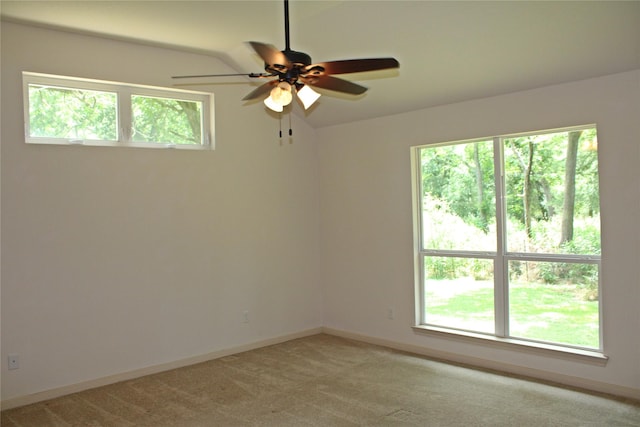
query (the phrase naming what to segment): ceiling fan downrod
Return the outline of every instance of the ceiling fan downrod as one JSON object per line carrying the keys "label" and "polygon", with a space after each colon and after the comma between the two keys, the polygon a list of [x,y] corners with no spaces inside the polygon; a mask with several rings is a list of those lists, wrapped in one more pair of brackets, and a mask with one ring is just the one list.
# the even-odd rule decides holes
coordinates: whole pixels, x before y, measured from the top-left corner
{"label": "ceiling fan downrod", "polygon": [[284,0],[285,28],[285,51],[289,51],[290,49],[290,42],[289,21],[289,9],[288,0]]}
{"label": "ceiling fan downrod", "polygon": [[[309,66],[312,62],[311,57],[305,53],[292,50],[290,44],[290,29],[289,6],[289,0],[284,0],[284,12],[285,34],[285,49],[281,51],[284,55],[291,63],[303,66]],[[276,71],[276,73],[281,74],[280,81],[285,81],[293,85],[296,83],[300,74],[300,70],[295,67],[288,67],[283,64],[270,64],[275,66],[276,70],[268,70],[271,71]],[[286,73],[281,73],[281,69],[287,69]],[[265,64],[267,67],[269,64]]]}

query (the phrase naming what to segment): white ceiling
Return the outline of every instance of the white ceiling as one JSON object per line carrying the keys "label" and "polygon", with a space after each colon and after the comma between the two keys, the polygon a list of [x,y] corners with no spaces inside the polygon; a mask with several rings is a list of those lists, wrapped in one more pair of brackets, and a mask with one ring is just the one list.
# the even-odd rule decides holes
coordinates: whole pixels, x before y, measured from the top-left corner
{"label": "white ceiling", "polygon": [[[344,59],[393,56],[400,61],[400,69],[338,76],[370,87],[366,94],[354,97],[326,91],[313,109],[306,114],[307,121],[315,128],[434,106],[636,69],[640,69],[640,1],[597,1],[593,2],[521,1],[494,2],[476,1],[316,1],[290,0],[291,49],[310,54],[315,62]],[[260,41],[284,49],[284,10],[282,1],[20,1],[1,0],[0,9],[3,19],[197,51],[216,55],[240,73],[262,72],[262,63],[244,41]],[[183,74],[208,74],[209,70],[185,69]],[[247,93],[251,91],[257,80],[247,80]]]}

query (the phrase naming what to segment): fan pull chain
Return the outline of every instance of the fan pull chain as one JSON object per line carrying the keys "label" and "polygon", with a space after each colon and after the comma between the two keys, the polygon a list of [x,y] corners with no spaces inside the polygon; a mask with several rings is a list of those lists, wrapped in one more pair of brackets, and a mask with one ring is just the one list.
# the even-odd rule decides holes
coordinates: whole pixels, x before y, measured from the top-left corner
{"label": "fan pull chain", "polygon": [[[281,141],[281,145],[282,143],[282,139],[283,135],[282,128],[282,112],[278,113],[279,119],[279,137]],[[288,135],[291,137],[293,133],[292,129],[291,118],[291,113],[289,113],[289,126]],[[290,143],[292,142],[290,139]]]}

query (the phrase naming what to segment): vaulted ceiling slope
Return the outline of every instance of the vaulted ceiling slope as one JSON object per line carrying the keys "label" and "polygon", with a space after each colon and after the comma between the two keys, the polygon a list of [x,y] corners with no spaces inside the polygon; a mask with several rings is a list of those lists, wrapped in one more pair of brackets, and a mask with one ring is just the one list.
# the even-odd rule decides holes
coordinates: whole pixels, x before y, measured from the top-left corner
{"label": "vaulted ceiling slope", "polygon": [[[343,77],[370,88],[364,95],[350,96],[326,92],[305,118],[316,128],[462,101],[631,70],[640,68],[640,1],[576,1],[566,2],[550,1],[467,2],[457,1],[324,1],[290,0],[291,48],[311,55],[314,62],[367,57],[396,57],[401,69],[347,75]],[[2,19],[128,40],[202,52],[217,56],[241,73],[262,72],[262,62],[244,41],[260,41],[285,49],[283,1],[19,1],[3,0],[0,4]],[[185,69],[184,74],[208,74],[211,70]],[[247,92],[260,82],[247,80]]]}

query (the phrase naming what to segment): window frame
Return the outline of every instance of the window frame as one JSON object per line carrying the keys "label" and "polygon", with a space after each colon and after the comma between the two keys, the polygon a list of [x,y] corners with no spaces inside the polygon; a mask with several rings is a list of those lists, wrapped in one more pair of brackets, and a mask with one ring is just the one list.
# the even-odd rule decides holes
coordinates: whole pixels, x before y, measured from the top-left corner
{"label": "window frame", "polygon": [[[506,220],[504,154],[504,140],[510,138],[589,129],[597,129],[595,123],[562,128],[542,130],[428,144],[423,144],[411,147],[412,198],[414,222],[414,271],[415,293],[415,323],[413,327],[415,332],[442,337],[444,336],[464,341],[488,343],[503,348],[539,352],[548,355],[569,356],[579,360],[604,364],[608,359],[604,352],[604,329],[601,266],[602,255],[591,255],[534,253],[513,252],[507,251]],[[420,153],[422,149],[471,143],[493,140],[494,177],[495,175],[496,239],[496,251],[448,250],[428,249],[424,247],[423,212],[423,186]],[[508,263],[513,260],[524,261],[544,261],[591,264],[598,265],[598,323],[599,343],[598,348],[594,348],[511,336],[509,332],[509,304]],[[429,256],[460,257],[492,260],[494,264],[494,333],[486,333],[426,323],[425,286],[425,258]]]}
{"label": "window frame", "polygon": [[[215,149],[214,122],[214,94],[211,93],[161,87],[65,76],[23,71],[23,97],[25,142],[29,144],[107,146],[149,148],[167,148],[199,150],[211,150]],[[29,88],[31,84],[72,89],[116,93],[116,124],[117,140],[82,139],[47,137],[35,137],[30,135],[30,105]],[[202,106],[202,144],[187,144],[133,141],[131,137],[132,131],[132,99],[133,95],[188,101],[200,102]]]}

